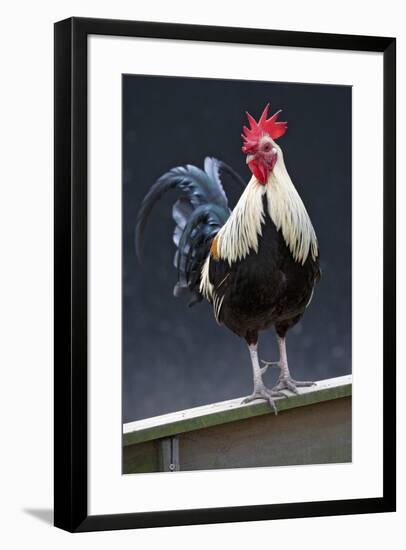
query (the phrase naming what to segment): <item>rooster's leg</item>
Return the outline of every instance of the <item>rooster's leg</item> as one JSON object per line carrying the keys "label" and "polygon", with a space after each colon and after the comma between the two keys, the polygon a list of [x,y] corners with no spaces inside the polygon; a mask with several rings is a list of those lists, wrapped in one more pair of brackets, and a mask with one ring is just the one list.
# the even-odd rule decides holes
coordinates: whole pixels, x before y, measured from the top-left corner
{"label": "rooster's leg", "polygon": [[268,402],[277,415],[277,410],[274,397],[286,397],[283,393],[275,389],[271,390],[264,385],[262,378],[262,370],[259,364],[257,346],[257,342],[255,343],[249,343],[249,350],[251,358],[253,373],[253,377],[254,389],[251,395],[244,399],[242,403],[248,403],[257,399],[264,399]]}
{"label": "rooster's leg", "polygon": [[314,385],[316,382],[308,381],[299,381],[295,380],[291,377],[288,365],[286,349],[286,338],[277,335],[278,346],[279,348],[280,358],[277,363],[271,363],[264,361],[262,362],[266,365],[260,371],[265,372],[268,367],[276,367],[280,368],[280,374],[277,383],[271,391],[276,391],[289,390],[295,393],[298,393],[298,387],[308,387]]}

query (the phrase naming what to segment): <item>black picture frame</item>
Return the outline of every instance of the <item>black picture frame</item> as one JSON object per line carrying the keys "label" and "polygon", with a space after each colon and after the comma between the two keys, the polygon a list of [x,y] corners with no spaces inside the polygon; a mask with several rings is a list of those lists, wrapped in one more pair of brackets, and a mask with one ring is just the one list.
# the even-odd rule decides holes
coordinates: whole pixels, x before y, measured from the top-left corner
{"label": "black picture frame", "polygon": [[[54,157],[55,199],[54,209],[55,251],[54,336],[55,344],[54,411],[55,417],[54,522],[57,527],[73,532],[276,519],[396,511],[396,391],[396,183],[396,40],[392,38],[176,24],[80,18],[71,18],[55,23],[55,107],[54,118],[55,144]],[[383,345],[384,360],[383,377],[383,497],[362,499],[247,506],[107,515],[88,515],[87,496],[88,469],[87,454],[88,437],[87,424],[87,251],[87,72],[88,68],[87,39],[89,35],[103,35],[232,43],[379,52],[383,52],[384,74],[384,168],[383,172],[384,216],[384,311]]]}

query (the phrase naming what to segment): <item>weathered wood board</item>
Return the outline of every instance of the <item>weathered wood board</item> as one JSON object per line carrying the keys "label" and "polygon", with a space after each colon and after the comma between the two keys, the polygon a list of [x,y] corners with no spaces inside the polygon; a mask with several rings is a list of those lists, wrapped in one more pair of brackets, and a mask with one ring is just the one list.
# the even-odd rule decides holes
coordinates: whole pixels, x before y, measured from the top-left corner
{"label": "weathered wood board", "polygon": [[[299,395],[292,395],[278,400],[278,417],[272,413],[267,403],[258,401],[247,405],[241,405],[242,398],[125,424],[123,430],[123,473],[143,473],[147,472],[251,467],[350,462],[352,454],[351,411],[351,376],[319,381],[315,387],[301,389]],[[168,449],[176,448],[176,456],[168,456]]]}

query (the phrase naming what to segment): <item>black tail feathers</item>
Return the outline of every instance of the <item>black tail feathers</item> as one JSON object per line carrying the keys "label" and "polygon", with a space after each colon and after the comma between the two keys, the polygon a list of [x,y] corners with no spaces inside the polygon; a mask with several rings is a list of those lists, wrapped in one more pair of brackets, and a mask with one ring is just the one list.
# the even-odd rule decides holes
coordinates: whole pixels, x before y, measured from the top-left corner
{"label": "black tail feathers", "polygon": [[236,181],[244,187],[244,182],[234,170],[223,162],[211,157],[206,157],[204,163],[204,171],[192,165],[181,166],[174,168],[160,177],[152,187],[143,200],[137,219],[135,240],[137,256],[141,259],[142,249],[142,244],[147,221],[153,207],[166,191],[174,188],[182,193],[173,206],[172,213],[175,224],[173,240],[177,248],[174,259],[174,264],[177,271],[178,280],[174,288],[174,296],[180,296],[186,294],[191,295],[190,306],[202,300],[202,296],[199,291],[200,275],[203,264],[209,252],[211,241],[228,218],[230,214],[227,197],[223,188],[220,177],[221,172],[228,173]]}

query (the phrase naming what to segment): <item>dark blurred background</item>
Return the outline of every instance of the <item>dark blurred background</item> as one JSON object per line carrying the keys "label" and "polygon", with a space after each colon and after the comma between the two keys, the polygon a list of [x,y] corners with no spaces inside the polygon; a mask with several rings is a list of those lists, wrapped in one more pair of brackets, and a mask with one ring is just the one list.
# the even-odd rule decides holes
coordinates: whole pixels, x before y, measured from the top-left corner
{"label": "dark blurred background", "polygon": [[[164,197],[153,212],[147,230],[143,265],[137,262],[134,246],[134,232],[137,213],[144,195],[159,176],[172,167],[188,163],[202,167],[205,155],[214,156],[227,162],[248,182],[251,176],[241,150],[241,133],[246,109],[257,119],[267,102],[271,102],[271,112],[284,109],[280,119],[289,121],[288,131],[279,141],[288,171],[309,212],[319,240],[321,255],[322,278],[316,289],[313,300],[302,321],[288,333],[287,345],[289,364],[294,378],[317,380],[351,373],[351,87],[341,86],[123,75],[123,422],[129,421],[246,395],[252,392],[252,375],[250,361],[245,342],[215,322],[210,304],[204,302],[191,308],[181,299],[174,298],[172,292],[176,279],[173,257],[176,248],[171,240],[174,226],[170,211],[177,195],[173,192]],[[260,336],[260,357],[269,360],[279,359],[273,331]],[[225,178],[224,185],[233,208],[242,190]],[[277,371],[266,374],[265,380],[269,387],[276,381]]]}

